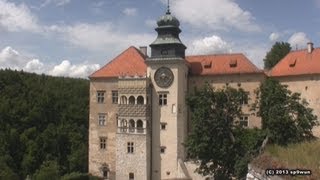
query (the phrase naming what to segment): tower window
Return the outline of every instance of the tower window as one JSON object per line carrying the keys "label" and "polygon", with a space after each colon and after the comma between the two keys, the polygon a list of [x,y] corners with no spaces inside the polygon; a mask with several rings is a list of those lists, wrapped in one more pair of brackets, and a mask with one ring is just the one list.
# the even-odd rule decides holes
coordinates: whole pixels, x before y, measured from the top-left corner
{"label": "tower window", "polygon": [[160,149],[160,153],[163,154],[165,153],[166,149],[166,147],[165,146],[161,146]]}
{"label": "tower window", "polygon": [[134,154],[134,143],[132,142],[128,142],[127,145],[127,149],[128,153],[132,154],[133,152]]}
{"label": "tower window", "polygon": [[105,91],[97,91],[97,102],[100,103],[104,103],[104,101]]}
{"label": "tower window", "polygon": [[129,180],[134,180],[134,173],[129,173]]}
{"label": "tower window", "polygon": [[159,94],[159,105],[162,106],[167,105],[167,94]]}
{"label": "tower window", "polygon": [[140,105],[144,104],[144,100],[143,96],[138,96],[137,99],[137,104],[142,104]]}
{"label": "tower window", "polygon": [[160,123],[160,126],[161,130],[166,130],[167,123]]}
{"label": "tower window", "polygon": [[240,116],[239,125],[243,127],[248,127],[248,116],[242,116],[241,118]]}
{"label": "tower window", "polygon": [[241,105],[247,105],[248,103],[248,96],[249,92],[244,92],[241,97],[240,102]]}
{"label": "tower window", "polygon": [[112,103],[114,104],[118,104],[118,91],[112,91]]}
{"label": "tower window", "polygon": [[100,126],[105,126],[106,124],[106,115],[102,113],[98,115],[98,121]]}
{"label": "tower window", "polygon": [[100,137],[100,149],[104,149],[105,151],[106,147],[106,142],[107,138],[105,137]]}

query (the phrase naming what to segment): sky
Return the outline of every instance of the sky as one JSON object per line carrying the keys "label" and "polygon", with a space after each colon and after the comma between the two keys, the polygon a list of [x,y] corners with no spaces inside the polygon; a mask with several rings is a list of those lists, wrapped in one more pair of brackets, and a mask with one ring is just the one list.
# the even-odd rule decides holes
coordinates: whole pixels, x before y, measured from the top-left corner
{"label": "sky", "polygon": [[[85,78],[89,75],[103,66],[129,47],[149,46],[155,39],[157,35],[154,29],[160,16],[164,15],[167,9],[167,0],[34,0],[0,0],[0,69],[8,68],[56,76],[76,77]],[[178,18],[182,32],[179,37],[187,47],[186,54],[190,55],[232,53],[242,53],[258,67],[263,69],[263,59],[274,43],[278,41],[290,42],[293,50],[305,49],[308,41],[314,42],[314,47],[320,47],[320,0],[310,0],[306,1],[296,0],[266,0],[262,1],[252,0],[170,0],[170,7],[172,14]]]}

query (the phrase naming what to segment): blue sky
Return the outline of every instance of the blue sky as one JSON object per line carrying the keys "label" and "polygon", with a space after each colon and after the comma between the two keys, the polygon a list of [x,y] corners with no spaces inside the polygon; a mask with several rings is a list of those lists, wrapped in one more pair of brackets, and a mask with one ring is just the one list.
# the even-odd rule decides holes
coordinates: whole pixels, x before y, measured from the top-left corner
{"label": "blue sky", "polygon": [[[0,68],[8,68],[48,74],[56,76],[86,77],[91,73],[101,67],[131,45],[138,46],[148,46],[156,37],[156,20],[166,12],[166,0],[85,0],[81,1],[71,0],[0,0]],[[188,48],[186,54],[243,53],[255,64],[259,67],[263,67],[263,59],[266,53],[276,41],[285,41],[290,43],[293,49],[305,49],[307,42],[312,41],[315,47],[320,47],[320,0],[303,1],[299,0],[268,0],[263,1],[243,0],[171,0],[171,11],[180,21],[182,31],[181,39]]]}

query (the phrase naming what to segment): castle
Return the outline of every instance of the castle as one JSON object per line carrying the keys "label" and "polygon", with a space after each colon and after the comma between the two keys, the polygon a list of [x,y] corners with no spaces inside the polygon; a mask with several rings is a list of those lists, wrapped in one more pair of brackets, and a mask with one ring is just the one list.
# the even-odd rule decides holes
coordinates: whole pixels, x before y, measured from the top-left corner
{"label": "castle", "polygon": [[[107,179],[128,180],[193,179],[205,179],[194,172],[196,165],[186,161],[186,153],[183,144],[190,129],[190,114],[184,97],[196,87],[202,87],[206,82],[216,88],[227,86],[244,89],[247,95],[241,100],[243,115],[239,120],[240,124],[249,128],[261,127],[261,118],[257,116],[256,112],[250,111],[250,106],[255,100],[255,91],[266,77],[275,77],[283,83],[288,85],[289,89],[295,92],[301,93],[313,109],[315,114],[320,118],[320,96],[318,92],[320,88],[320,48],[313,48],[312,42],[308,44],[307,49],[291,52],[272,69],[266,72],[258,68],[253,64],[242,54],[224,54],[185,56],[186,47],[179,38],[180,31],[179,22],[168,10],[165,15],[161,16],[157,22],[158,26],[156,30],[158,35],[155,41],[150,44],[151,56],[147,57],[147,47],[130,47],[90,76],[90,106],[89,129],[89,173]],[[320,136],[319,128],[314,130],[315,135]]]}

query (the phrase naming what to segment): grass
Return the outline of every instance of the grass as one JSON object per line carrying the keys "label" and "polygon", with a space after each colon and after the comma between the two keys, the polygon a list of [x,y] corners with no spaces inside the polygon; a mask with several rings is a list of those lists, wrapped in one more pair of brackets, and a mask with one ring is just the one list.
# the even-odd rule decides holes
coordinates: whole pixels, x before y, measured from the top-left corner
{"label": "grass", "polygon": [[313,171],[311,176],[285,176],[284,179],[320,179],[320,140],[315,141],[299,143],[300,144],[291,144],[286,147],[282,147],[277,145],[271,145],[267,146],[265,152],[261,155],[256,158],[252,163],[253,164],[262,169],[287,169],[291,170],[298,169],[305,169]]}

